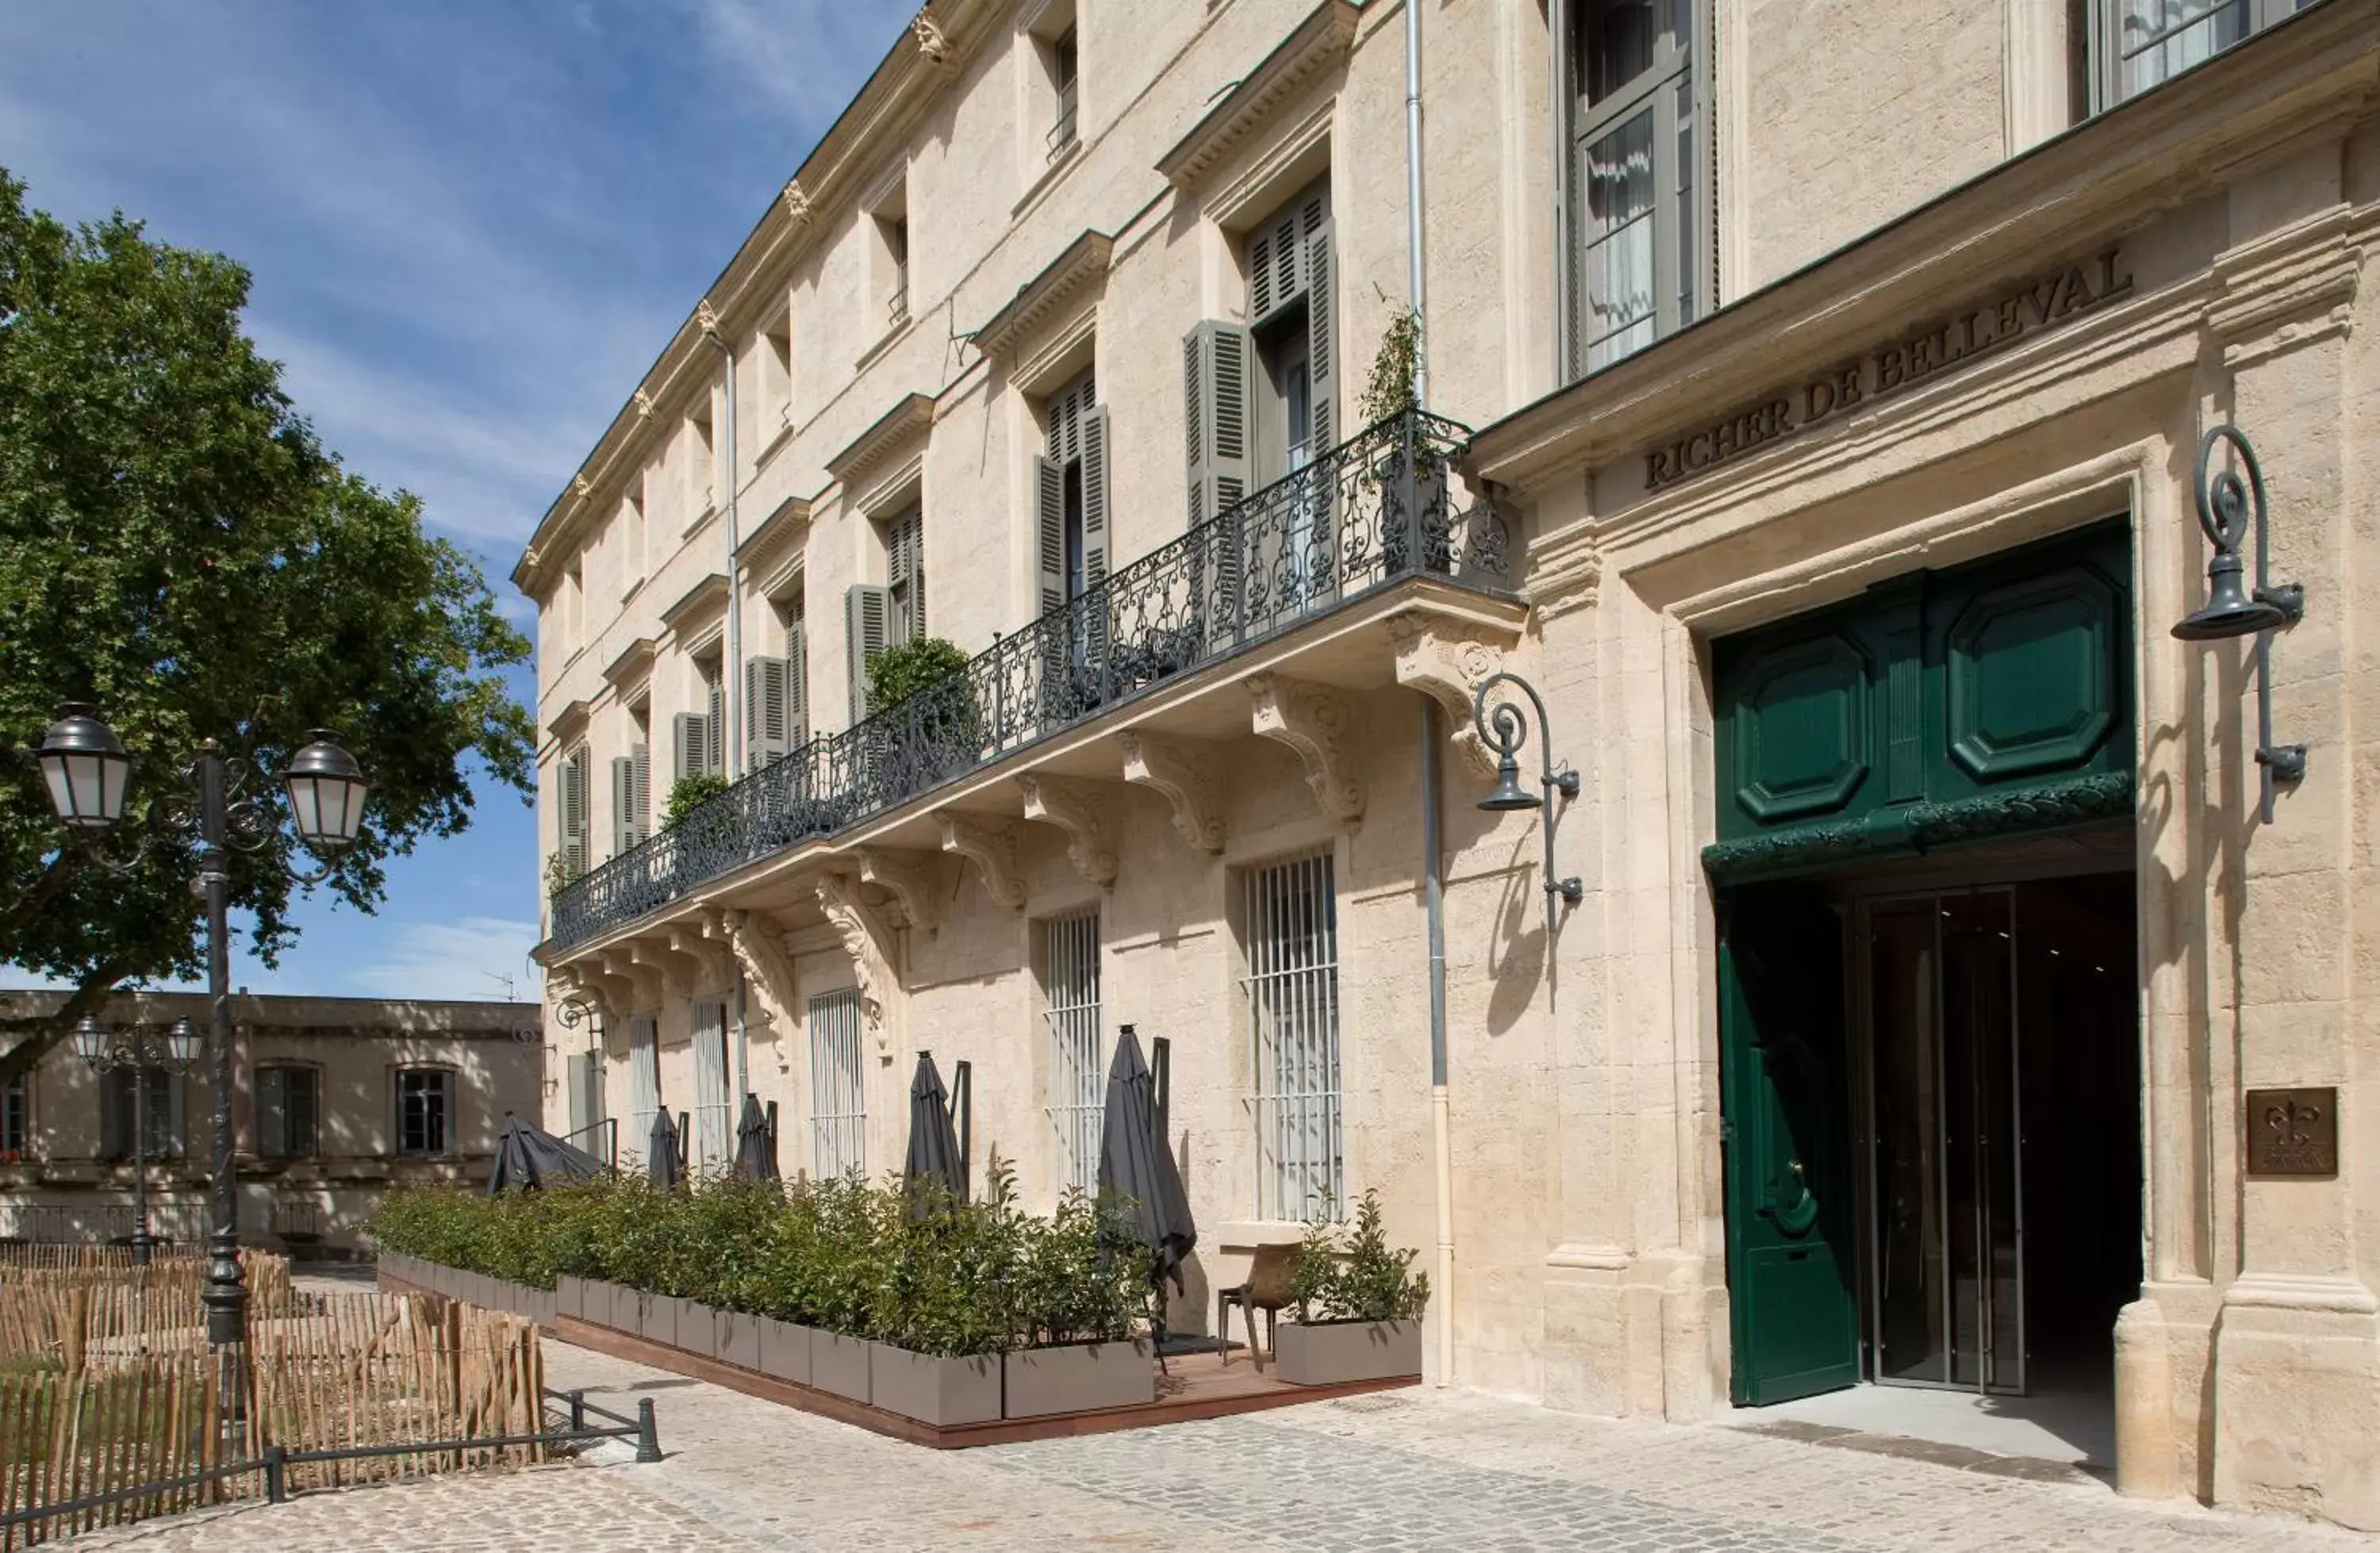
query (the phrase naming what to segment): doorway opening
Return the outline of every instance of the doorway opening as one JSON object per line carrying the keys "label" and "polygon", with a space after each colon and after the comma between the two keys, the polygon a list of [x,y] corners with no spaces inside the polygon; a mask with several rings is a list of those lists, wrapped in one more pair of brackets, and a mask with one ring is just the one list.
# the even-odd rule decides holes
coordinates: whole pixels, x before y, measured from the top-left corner
{"label": "doorway opening", "polygon": [[[2140,1085],[2133,876],[2128,869],[2030,877],[2003,857],[1997,871],[1972,864],[1957,875],[1926,865],[1857,878],[1740,888],[1721,897],[1722,1065],[1736,1401],[1765,1406],[1863,1383],[1972,1393],[1985,1409],[2052,1420],[2051,1432],[2095,1437],[2113,1421],[2113,1322],[2142,1280]],[[1945,1410],[1878,1396],[1879,1418],[1924,1418]]]}

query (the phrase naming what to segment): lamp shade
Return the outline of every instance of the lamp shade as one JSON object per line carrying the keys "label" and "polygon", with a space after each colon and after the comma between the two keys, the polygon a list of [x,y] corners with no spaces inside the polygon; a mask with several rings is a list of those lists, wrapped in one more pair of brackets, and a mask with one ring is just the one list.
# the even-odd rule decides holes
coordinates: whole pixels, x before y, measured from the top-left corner
{"label": "lamp shade", "polygon": [[87,1064],[96,1067],[103,1065],[109,1057],[112,1042],[112,1033],[108,1026],[94,1015],[84,1015],[75,1025],[70,1037],[76,1055]]}
{"label": "lamp shade", "polygon": [[62,823],[76,829],[99,830],[114,825],[122,817],[132,762],[115,735],[90,704],[70,703],[62,709],[61,719],[51,726],[36,754],[55,808]]}
{"label": "lamp shade", "polygon": [[358,762],[324,730],[313,730],[309,743],[293,757],[284,778],[296,827],[302,841],[317,852],[336,853],[357,840],[369,785]]}
{"label": "lamp shade", "polygon": [[185,1016],[176,1020],[169,1028],[165,1039],[166,1051],[169,1062],[177,1069],[186,1070],[195,1067],[201,1055],[201,1040],[193,1019]]}
{"label": "lamp shade", "polygon": [[2206,604],[2172,627],[2172,636],[2184,640],[2216,640],[2249,636],[2287,625],[2289,617],[2282,608],[2262,597],[2250,595],[2244,588],[2241,558],[2233,551],[2219,552],[2209,566],[2210,595]]}
{"label": "lamp shade", "polygon": [[1543,800],[1539,796],[1525,790],[1520,785],[1517,762],[1512,752],[1504,752],[1499,759],[1496,785],[1476,806],[1481,811],[1500,812],[1532,809],[1541,807]]}

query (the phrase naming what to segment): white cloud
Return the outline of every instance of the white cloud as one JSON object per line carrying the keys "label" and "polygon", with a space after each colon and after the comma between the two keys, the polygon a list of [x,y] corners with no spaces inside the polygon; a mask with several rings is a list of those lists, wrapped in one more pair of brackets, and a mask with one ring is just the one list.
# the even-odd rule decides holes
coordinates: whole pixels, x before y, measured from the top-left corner
{"label": "white cloud", "polygon": [[894,37],[892,29],[917,9],[905,0],[874,6],[840,4],[833,0],[691,0],[700,35],[717,66],[742,75],[747,85],[786,119],[816,131],[833,120],[878,63]]}
{"label": "white cloud", "polygon": [[376,938],[370,952],[374,957],[351,968],[346,995],[405,999],[484,1001],[504,999],[508,977],[514,997],[527,1001],[538,999],[542,980],[528,954],[539,938],[536,923],[492,917],[462,917],[450,922],[390,923]]}

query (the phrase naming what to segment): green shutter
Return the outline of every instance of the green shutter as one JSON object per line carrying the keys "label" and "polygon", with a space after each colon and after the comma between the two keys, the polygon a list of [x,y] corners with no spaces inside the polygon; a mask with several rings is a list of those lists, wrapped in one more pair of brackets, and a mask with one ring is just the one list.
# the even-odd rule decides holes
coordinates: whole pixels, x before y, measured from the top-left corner
{"label": "green shutter", "polygon": [[1037,566],[1038,614],[1045,616],[1062,609],[1067,601],[1064,543],[1062,465],[1054,457],[1036,455],[1034,462],[1036,501]]}
{"label": "green shutter", "polygon": [[888,631],[889,599],[886,588],[865,583],[850,585],[845,593],[847,703],[849,722],[856,724],[867,717],[867,667],[886,649]]}
{"label": "green shutter", "polygon": [[1190,527],[1211,520],[1246,493],[1249,479],[1249,366],[1254,355],[1251,336],[1245,327],[1210,320],[1196,326],[1184,340],[1185,422],[1187,448]]}

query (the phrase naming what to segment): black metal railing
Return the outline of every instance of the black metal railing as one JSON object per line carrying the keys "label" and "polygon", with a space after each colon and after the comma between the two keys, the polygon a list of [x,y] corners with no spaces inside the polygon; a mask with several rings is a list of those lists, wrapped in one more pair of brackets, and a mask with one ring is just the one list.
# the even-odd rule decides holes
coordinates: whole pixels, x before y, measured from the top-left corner
{"label": "black metal railing", "polygon": [[1418,413],[1381,421],[1125,568],[971,660],[960,673],[842,732],[814,738],[691,811],[681,822],[593,869],[552,897],[550,942],[564,949],[650,914],[698,886],[802,842],[837,832],[1112,708],[1174,677],[1233,656],[1382,586],[1416,576],[1434,576],[1490,590],[1510,591],[1514,578],[1507,527],[1491,501],[1463,496],[1456,466],[1469,433],[1458,424]]}

